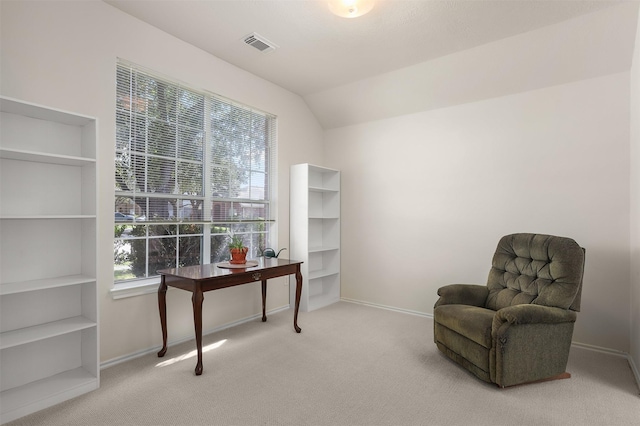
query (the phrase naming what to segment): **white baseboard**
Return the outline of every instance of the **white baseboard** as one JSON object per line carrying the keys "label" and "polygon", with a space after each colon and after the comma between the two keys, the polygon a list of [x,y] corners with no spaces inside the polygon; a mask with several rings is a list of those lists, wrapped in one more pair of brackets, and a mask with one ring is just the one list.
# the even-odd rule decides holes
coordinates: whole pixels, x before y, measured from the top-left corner
{"label": "white baseboard", "polygon": [[630,359],[629,354],[625,352],[599,346],[587,344],[582,343],[573,341],[571,346],[578,347],[584,349],[607,354],[621,357],[625,358]]}
{"label": "white baseboard", "polygon": [[627,358],[633,373],[634,374],[639,391],[639,397],[640,395],[640,372],[632,357],[628,356]]}
{"label": "white baseboard", "polygon": [[[105,369],[121,363],[125,362],[159,351],[162,346],[156,346],[140,351],[119,357],[100,363],[100,370]],[[245,323],[255,320],[262,317],[262,312],[239,320],[224,324],[209,330],[203,331],[203,336],[214,333]],[[191,336],[180,339],[167,341],[167,345],[171,346],[195,339]],[[274,314],[289,309],[291,305],[287,305],[267,311],[267,315]]]}
{"label": "white baseboard", "polygon": [[339,300],[346,302],[368,306],[383,309],[397,312],[425,317],[429,318],[433,318],[432,314],[425,313],[423,312],[404,309],[391,306],[384,305],[367,302],[353,299],[346,298],[342,298]]}

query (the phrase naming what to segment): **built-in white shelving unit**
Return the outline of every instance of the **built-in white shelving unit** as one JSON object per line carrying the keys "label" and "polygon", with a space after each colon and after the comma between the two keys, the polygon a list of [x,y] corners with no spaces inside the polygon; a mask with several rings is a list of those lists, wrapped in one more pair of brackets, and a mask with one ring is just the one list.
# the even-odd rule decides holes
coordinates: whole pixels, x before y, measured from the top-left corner
{"label": "built-in white shelving unit", "polygon": [[96,119],[53,109],[0,96],[0,411],[0,421],[4,423],[90,391],[99,387],[98,312],[96,270],[96,149],[97,127]]}
{"label": "built-in white shelving unit", "polygon": [[[326,306],[340,300],[340,171],[307,164],[292,165],[290,172],[290,237],[291,259],[302,260],[303,288],[300,310],[309,311]],[[295,294],[295,287],[291,286],[292,301]]]}

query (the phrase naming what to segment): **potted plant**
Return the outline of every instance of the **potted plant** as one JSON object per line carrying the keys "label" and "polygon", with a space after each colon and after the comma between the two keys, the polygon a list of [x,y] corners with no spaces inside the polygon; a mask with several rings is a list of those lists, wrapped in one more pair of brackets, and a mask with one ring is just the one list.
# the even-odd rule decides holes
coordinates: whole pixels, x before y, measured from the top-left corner
{"label": "potted plant", "polygon": [[244,246],[244,243],[242,237],[232,233],[228,236],[230,240],[229,245],[231,256],[230,264],[246,264],[246,255],[248,251],[248,248]]}

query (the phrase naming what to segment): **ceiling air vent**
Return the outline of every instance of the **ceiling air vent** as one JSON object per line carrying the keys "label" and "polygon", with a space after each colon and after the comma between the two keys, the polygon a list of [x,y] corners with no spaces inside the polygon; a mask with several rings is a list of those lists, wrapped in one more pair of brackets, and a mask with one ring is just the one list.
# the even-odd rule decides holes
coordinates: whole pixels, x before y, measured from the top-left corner
{"label": "ceiling air vent", "polygon": [[262,53],[266,53],[270,52],[274,50],[278,47],[276,44],[269,41],[263,37],[255,33],[252,33],[244,37],[244,42],[249,45],[257,49]]}

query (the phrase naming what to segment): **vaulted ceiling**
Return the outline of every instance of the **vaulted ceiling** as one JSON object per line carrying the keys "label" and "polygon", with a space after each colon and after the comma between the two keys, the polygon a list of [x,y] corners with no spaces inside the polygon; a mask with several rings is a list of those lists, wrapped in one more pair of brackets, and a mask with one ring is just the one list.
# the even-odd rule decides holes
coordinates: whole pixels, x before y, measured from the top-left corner
{"label": "vaulted ceiling", "polygon": [[[337,91],[338,98],[357,95],[362,89],[360,81],[376,79],[417,67],[421,64],[504,39],[528,33],[541,28],[615,7],[623,3],[637,3],[612,0],[585,1],[574,0],[378,0],[370,13],[355,19],[340,18],[330,13],[326,0],[157,0],[151,1],[129,0],[104,0],[109,4],[215,56],[304,97],[325,128],[379,117],[373,115],[346,120],[330,116],[340,102],[329,98]],[[279,47],[275,50],[265,54],[243,42],[245,36],[254,32]]]}

